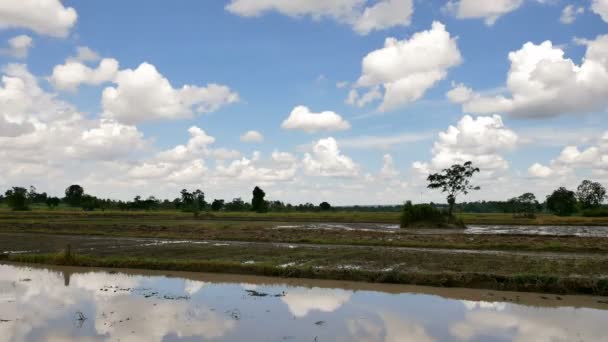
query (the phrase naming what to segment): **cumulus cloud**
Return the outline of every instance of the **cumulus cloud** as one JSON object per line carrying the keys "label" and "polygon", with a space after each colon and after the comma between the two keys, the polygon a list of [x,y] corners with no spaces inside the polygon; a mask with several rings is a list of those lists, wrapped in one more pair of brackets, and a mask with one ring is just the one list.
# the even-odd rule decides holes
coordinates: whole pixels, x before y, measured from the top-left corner
{"label": "cumulus cloud", "polygon": [[349,157],[342,154],[335,139],[331,137],[325,139],[321,139],[315,143],[312,149],[312,153],[306,153],[304,156],[303,163],[305,172],[309,175],[317,176],[340,177],[352,177],[357,175],[359,171],[359,166]]}
{"label": "cumulus cloud", "polygon": [[0,49],[0,54],[8,55],[18,59],[22,59],[27,57],[29,50],[33,45],[33,41],[31,37],[27,35],[18,35],[8,40],[8,48]]}
{"label": "cumulus cloud", "polygon": [[523,4],[524,0],[495,0],[489,1],[467,0],[451,0],[442,8],[447,12],[461,19],[484,19],[485,25],[492,26],[502,16],[519,8]]}
{"label": "cumulus cloud", "polygon": [[173,88],[168,79],[158,72],[154,66],[148,63],[142,63],[135,70],[127,69],[119,71],[114,80],[116,87],[106,87],[102,94],[103,117],[112,118],[124,123],[132,124],[141,122],[168,119],[187,118],[192,117],[194,113],[202,113],[213,112],[226,105],[239,101],[239,95],[226,86],[212,83],[204,87],[192,85],[185,85],[181,88]]}
{"label": "cumulus cloud", "polygon": [[583,14],[585,10],[584,7],[578,7],[574,5],[570,4],[565,7],[562,11],[560,18],[560,22],[566,24],[570,24],[574,22],[579,15]]}
{"label": "cumulus cloud", "polygon": [[254,130],[250,130],[239,137],[242,142],[257,143],[263,142],[264,138],[262,134],[259,132]]}
{"label": "cumulus cloud", "polygon": [[[380,112],[390,110],[415,101],[423,97],[427,90],[431,89],[435,84],[446,77],[448,69],[462,63],[462,58],[456,42],[456,38],[452,37],[443,24],[434,21],[431,29],[416,33],[409,39],[401,40],[394,38],[387,38],[383,48],[371,52],[362,60],[362,73],[355,85],[358,88],[367,88],[371,94],[366,96],[373,98],[379,97],[375,94],[381,85],[384,91],[383,100],[379,108]],[[357,94],[350,94],[350,102],[354,103],[358,98]],[[363,104],[369,103],[369,98]]]}
{"label": "cumulus cloud", "polygon": [[266,12],[274,11],[292,17],[309,16],[316,20],[323,18],[330,18],[349,25],[358,33],[364,35],[375,30],[381,30],[398,26],[409,26],[414,9],[412,0],[380,0],[375,2],[364,0],[340,0],[336,1],[310,0],[295,0],[291,1],[273,0],[260,1],[254,0],[233,0],[225,7],[228,11],[234,14],[246,17],[252,17],[261,15]]}
{"label": "cumulus cloud", "polygon": [[457,163],[461,164],[467,161],[471,161],[482,170],[482,174],[491,175],[498,171],[507,169],[509,164],[500,153],[512,149],[518,144],[518,137],[516,133],[504,126],[502,118],[498,115],[474,118],[466,114],[455,126],[449,126],[445,132],[440,132],[438,139],[435,143],[432,150],[433,157],[430,163],[424,162],[415,162],[412,168],[424,174],[446,168]]}
{"label": "cumulus cloud", "polygon": [[76,59],[68,59],[64,64],[55,66],[49,80],[56,89],[72,91],[77,89],[80,84],[97,85],[113,80],[116,76],[119,70],[119,65],[118,61],[112,58],[105,58],[101,60],[97,68],[92,68],[76,60],[83,57],[79,57]]}
{"label": "cumulus cloud", "polygon": [[270,183],[278,181],[287,181],[291,180],[295,177],[297,169],[297,164],[294,158],[287,154],[283,154],[280,152],[273,152],[271,160],[265,163],[261,159],[259,152],[254,152],[253,156],[249,158],[244,157],[239,160],[234,160],[229,164],[219,163],[216,167],[217,176],[223,179],[232,179],[248,181],[253,181],[261,183]]}
{"label": "cumulus cloud", "polygon": [[60,37],[64,37],[68,35],[69,31],[75,24],[77,20],[77,13],[73,8],[64,6],[60,0],[21,0],[17,1],[4,1],[0,2],[0,29],[5,28],[22,28],[29,29],[39,34]]}
{"label": "cumulus cloud", "polygon": [[395,145],[399,145],[423,141],[431,139],[434,135],[432,132],[420,132],[418,133],[404,133],[395,135],[377,136],[364,136],[342,139],[339,140],[339,145],[346,148],[375,149],[388,149]]}
{"label": "cumulus cloud", "polygon": [[339,115],[331,111],[324,111],[320,113],[312,113],[309,108],[305,106],[296,106],[291,112],[288,118],[284,120],[281,127],[284,129],[293,130],[301,130],[310,133],[321,131],[334,131],[350,129],[350,124]]}
{"label": "cumulus cloud", "polygon": [[552,175],[553,174],[553,170],[549,167],[543,165],[539,163],[534,163],[533,165],[529,167],[528,172],[528,173],[531,177],[538,178],[546,178]]}
{"label": "cumulus cloud", "polygon": [[29,122],[20,122],[22,123],[8,121],[4,116],[5,115],[0,115],[0,137],[14,137],[33,132],[36,128]]}
{"label": "cumulus cloud", "polygon": [[395,168],[393,158],[390,154],[385,154],[383,157],[383,165],[380,172],[380,176],[384,178],[393,178],[398,176],[399,175],[399,171]]}
{"label": "cumulus cloud", "polygon": [[[583,44],[587,47],[584,59],[580,65],[575,64],[571,59],[564,58],[564,52],[561,48],[554,46],[549,40],[538,45],[530,42],[526,43],[522,48],[509,54],[511,65],[507,78],[507,88],[511,95],[486,96],[470,91],[466,97],[452,97],[453,101],[463,103],[463,112],[485,114],[500,112],[507,113],[515,117],[526,118],[540,118],[551,117],[569,113],[584,113],[605,110],[608,105],[608,49],[608,35],[602,35],[593,40],[577,40],[578,43]],[[464,86],[458,85],[452,92],[462,91]]]}
{"label": "cumulus cloud", "polygon": [[593,12],[601,16],[601,17],[604,21],[608,23],[608,0],[592,0],[592,4],[591,8]]}

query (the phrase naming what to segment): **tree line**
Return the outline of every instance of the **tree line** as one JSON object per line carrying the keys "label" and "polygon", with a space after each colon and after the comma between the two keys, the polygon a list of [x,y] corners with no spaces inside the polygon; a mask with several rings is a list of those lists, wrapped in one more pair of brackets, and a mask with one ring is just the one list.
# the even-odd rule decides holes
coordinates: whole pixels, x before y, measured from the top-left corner
{"label": "tree line", "polygon": [[[100,198],[86,193],[82,186],[75,184],[66,188],[62,198],[50,196],[44,192],[40,193],[33,185],[28,188],[20,187],[13,187],[5,192],[4,196],[0,196],[0,203],[4,202],[14,210],[29,210],[32,204],[45,205],[52,209],[63,203],[67,206],[81,208],[88,211],[99,209],[128,210],[179,210],[192,213],[197,216],[204,211],[226,211],[237,212],[241,211],[270,212],[309,212],[334,210],[349,211],[381,211],[392,212],[401,210],[403,205],[387,206],[355,206],[334,208],[327,201],[316,205],[309,203],[294,205],[280,201],[266,201],[266,194],[258,185],[253,189],[251,201],[245,201],[241,198],[235,198],[230,201],[219,199],[207,202],[204,192],[200,189],[192,190],[183,189],[175,199],[171,200],[166,199],[162,200],[152,196],[145,199],[138,195],[131,201],[124,201]],[[533,218],[538,212],[548,212],[563,216],[571,215],[579,211],[588,216],[608,216],[608,208],[602,209],[602,205],[607,196],[606,188],[598,182],[584,180],[574,191],[561,187],[553,191],[541,204],[533,193],[528,192],[505,201],[485,201],[456,203],[457,197],[481,188],[470,183],[473,175],[479,172],[479,168],[473,166],[472,161],[461,164],[456,164],[437,173],[430,174],[427,179],[429,189],[437,189],[446,194],[446,204],[429,203],[431,207],[445,210],[448,217],[452,217],[454,209],[463,212],[494,212],[511,213],[515,216]]]}
{"label": "tree line", "polygon": [[253,211],[262,213],[270,211],[277,212],[303,212],[326,211],[332,210],[332,206],[327,202],[323,202],[318,205],[309,203],[294,205],[280,201],[269,201],[265,199],[266,193],[257,185],[252,192],[252,197],[250,201],[244,201],[241,197],[226,201],[222,199],[215,199],[208,202],[203,191],[199,189],[191,190],[184,189],[180,191],[179,196],[172,200],[166,199],[162,200],[152,196],[144,198],[138,195],[131,201],[116,200],[99,198],[93,195],[87,194],[82,186],[75,184],[66,188],[62,198],[50,196],[45,192],[38,192],[34,185],[28,188],[20,187],[13,187],[0,196],[0,203],[4,203],[14,210],[22,211],[30,210],[33,205],[47,205],[51,210],[61,205],[76,208],[81,208],[86,211],[101,210],[118,210],[127,211],[142,210],[146,211],[157,210],[180,210],[186,212],[192,212],[195,216],[204,211],[223,211],[238,212]]}

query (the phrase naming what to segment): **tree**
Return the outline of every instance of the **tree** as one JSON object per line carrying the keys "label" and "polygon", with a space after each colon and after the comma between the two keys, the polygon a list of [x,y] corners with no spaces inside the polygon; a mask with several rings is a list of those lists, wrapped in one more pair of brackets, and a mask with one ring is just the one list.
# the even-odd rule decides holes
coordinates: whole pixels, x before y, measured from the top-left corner
{"label": "tree", "polygon": [[449,206],[448,215],[451,218],[456,199],[459,194],[467,194],[473,190],[479,190],[480,187],[471,185],[470,180],[475,173],[480,171],[479,168],[473,167],[471,161],[467,161],[463,165],[457,164],[452,165],[451,168],[443,169],[441,173],[430,174],[426,179],[429,183],[427,187],[431,189],[441,189],[442,192],[447,193],[447,201]]}
{"label": "tree", "polygon": [[606,188],[601,185],[600,183],[587,180],[584,180],[577,188],[576,196],[582,207],[584,209],[596,208],[600,206],[606,197]]}
{"label": "tree", "polygon": [[84,193],[84,188],[79,185],[70,185],[65,191],[65,198],[67,202],[70,206],[77,207],[81,206],[81,201],[83,197]]}
{"label": "tree", "polygon": [[535,218],[536,216],[537,208],[540,206],[534,194],[530,193],[525,193],[520,196],[510,200],[513,204],[513,210],[516,215],[520,215],[527,218]]}
{"label": "tree", "polygon": [[252,204],[252,210],[257,212],[260,213],[265,212],[268,210],[268,206],[266,201],[264,200],[265,194],[265,193],[262,189],[257,186],[256,186],[253,191],[253,196],[251,204]]}
{"label": "tree", "polygon": [[13,210],[18,211],[29,210],[28,192],[26,188],[20,187],[14,187],[11,189],[6,191],[5,195],[8,206]]}
{"label": "tree", "polygon": [[53,208],[57,207],[60,203],[60,199],[57,197],[48,197],[45,202],[48,207],[52,209]]}
{"label": "tree", "polygon": [[214,199],[214,200],[211,205],[211,210],[214,211],[219,211],[223,209],[224,207],[224,200],[222,199]]}
{"label": "tree", "polygon": [[327,202],[323,202],[319,204],[319,208],[323,211],[329,211],[331,209],[331,205]]}
{"label": "tree", "polygon": [[86,211],[94,211],[95,209],[100,207],[100,205],[99,201],[96,197],[89,195],[85,194],[81,196],[80,203],[81,208]]}
{"label": "tree", "polygon": [[225,210],[228,211],[246,211],[250,209],[251,208],[248,208],[249,204],[244,202],[241,198],[234,198],[231,202],[225,203]]}
{"label": "tree", "polygon": [[570,215],[576,211],[576,205],[577,203],[575,193],[563,187],[558,188],[560,189],[555,190],[552,194],[547,196],[546,204],[549,210],[557,215],[562,216],[566,216]]}
{"label": "tree", "polygon": [[180,205],[182,210],[192,212],[194,216],[198,216],[199,212],[204,209],[205,209],[206,205],[204,192],[199,189],[192,192],[188,192],[185,188],[180,192],[181,196],[181,201]]}

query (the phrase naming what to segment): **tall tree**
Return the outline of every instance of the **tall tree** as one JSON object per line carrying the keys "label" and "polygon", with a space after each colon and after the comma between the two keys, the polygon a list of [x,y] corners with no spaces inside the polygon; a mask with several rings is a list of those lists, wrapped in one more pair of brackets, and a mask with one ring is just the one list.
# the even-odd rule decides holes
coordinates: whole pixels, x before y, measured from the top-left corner
{"label": "tall tree", "polygon": [[26,188],[20,187],[14,187],[11,189],[6,191],[5,196],[9,207],[13,210],[29,210],[28,202],[28,192]]}
{"label": "tall tree", "polygon": [[533,193],[525,193],[520,196],[512,199],[508,201],[513,203],[513,210],[515,214],[521,215],[527,218],[533,218],[536,216],[536,212],[539,205],[538,201]]}
{"label": "tall tree", "polygon": [[84,194],[84,188],[79,185],[70,185],[65,191],[65,198],[68,204],[74,207],[79,207],[81,204],[82,198]]}
{"label": "tall tree", "polygon": [[252,206],[252,210],[258,212],[266,212],[267,210],[267,204],[265,200],[264,201],[265,193],[262,189],[257,186],[256,186],[253,191]]}
{"label": "tall tree", "polygon": [[453,212],[453,208],[458,195],[462,194],[466,195],[473,190],[479,190],[480,186],[474,186],[470,184],[470,180],[475,173],[480,171],[479,168],[473,166],[471,161],[467,161],[463,165],[457,164],[452,165],[450,168],[444,169],[439,173],[432,174],[427,177],[428,184],[428,188],[433,189],[441,189],[442,192],[447,193],[447,200],[449,207],[448,215],[451,217]]}
{"label": "tall tree", "polygon": [[584,209],[595,208],[600,206],[606,197],[606,188],[597,182],[593,182],[588,180],[584,180],[577,188],[576,196],[581,205]]}
{"label": "tall tree", "polygon": [[557,215],[562,216],[567,216],[573,214],[576,210],[576,206],[577,202],[576,197],[574,192],[567,189],[563,187],[560,187],[551,194],[547,196],[546,204],[549,210]]}

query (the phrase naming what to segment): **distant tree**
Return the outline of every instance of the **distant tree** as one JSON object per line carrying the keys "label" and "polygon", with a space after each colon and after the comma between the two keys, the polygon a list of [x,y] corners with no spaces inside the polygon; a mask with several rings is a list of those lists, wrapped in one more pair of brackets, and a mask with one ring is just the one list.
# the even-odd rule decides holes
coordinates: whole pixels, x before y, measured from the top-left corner
{"label": "distant tree", "polygon": [[253,191],[253,196],[251,204],[252,208],[252,210],[258,212],[258,213],[265,212],[268,210],[268,205],[266,201],[264,200],[265,194],[265,193],[262,189],[257,186],[256,186]]}
{"label": "distant tree", "polygon": [[583,209],[587,209],[596,208],[600,206],[606,197],[606,188],[597,182],[593,182],[588,180],[584,180],[577,188],[576,196],[581,205]]}
{"label": "distant tree", "polygon": [[223,209],[224,207],[224,200],[222,199],[214,199],[214,200],[211,205],[211,210],[214,211],[219,211]]}
{"label": "distant tree", "polygon": [[327,202],[323,202],[319,204],[319,208],[323,211],[329,211],[331,209],[331,205]]}
{"label": "distant tree", "polygon": [[84,189],[79,185],[70,185],[65,191],[65,197],[66,201],[70,206],[77,207],[81,206],[81,201],[83,197],[84,193]]}
{"label": "distant tree", "polygon": [[563,187],[558,188],[560,189],[555,190],[552,194],[547,196],[546,203],[548,210],[560,216],[567,216],[573,214],[576,210],[576,205],[577,203],[575,193]]}
{"label": "distant tree", "polygon": [[5,195],[6,201],[9,207],[13,210],[18,211],[29,210],[28,195],[27,197],[28,192],[26,188],[20,187],[14,187],[11,189],[6,191]]}
{"label": "distant tree", "polygon": [[236,212],[241,211],[245,211],[249,210],[250,205],[249,204],[244,202],[241,198],[234,198],[231,202],[225,203],[225,210],[228,211],[232,211]]}
{"label": "distant tree", "polygon": [[520,196],[509,200],[513,202],[513,211],[516,215],[520,215],[527,218],[535,218],[539,205],[538,201],[533,193],[525,193]]}
{"label": "distant tree", "polygon": [[94,211],[95,209],[100,207],[100,205],[99,201],[96,197],[89,195],[85,194],[81,196],[80,203],[81,208],[86,211]]}
{"label": "distant tree", "polygon": [[56,207],[60,204],[60,199],[57,197],[48,197],[45,202],[48,207],[52,209]]}
{"label": "distant tree", "polygon": [[200,211],[205,209],[206,205],[204,192],[199,189],[192,192],[188,192],[185,188],[180,192],[181,196],[181,210],[192,212],[197,217]]}
{"label": "distant tree", "polygon": [[473,167],[471,160],[462,165],[458,164],[454,164],[449,168],[443,169],[441,173],[430,174],[427,178],[428,183],[428,188],[433,189],[441,189],[442,192],[447,193],[447,200],[449,207],[448,212],[448,216],[452,216],[453,209],[456,199],[459,194],[467,194],[473,190],[479,190],[480,187],[471,185],[470,180],[475,173],[480,171],[479,168]]}

